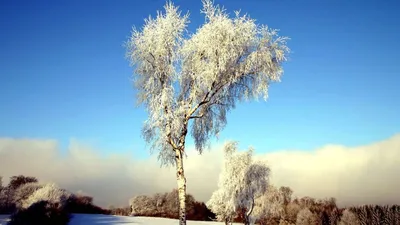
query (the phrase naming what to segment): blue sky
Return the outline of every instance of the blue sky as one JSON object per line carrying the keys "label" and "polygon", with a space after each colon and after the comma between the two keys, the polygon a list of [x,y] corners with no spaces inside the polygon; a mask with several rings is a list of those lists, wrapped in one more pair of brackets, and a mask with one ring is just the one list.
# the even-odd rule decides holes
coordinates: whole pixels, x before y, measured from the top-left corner
{"label": "blue sky", "polygon": [[[313,150],[326,144],[361,145],[388,138],[400,131],[400,89],[400,64],[398,57],[400,34],[400,2],[393,0],[379,1],[373,0],[313,0],[278,0],[220,1],[215,2],[225,6],[229,12],[239,9],[248,13],[260,23],[280,30],[280,34],[291,37],[289,45],[293,52],[284,67],[285,71],[282,82],[272,85],[268,101],[252,102],[240,104],[228,116],[228,124],[221,134],[220,140],[233,139],[240,141],[240,147],[254,146],[259,152],[287,149]],[[101,151],[133,151],[137,156],[148,157],[140,131],[147,114],[142,107],[135,107],[135,91],[131,82],[132,69],[126,59],[123,44],[129,36],[132,26],[141,27],[144,19],[162,9],[165,1],[137,1],[133,0],[103,1],[44,1],[1,0],[0,8],[0,137],[56,139],[65,150],[70,140],[75,139],[93,146]],[[194,31],[205,19],[200,13],[201,1],[182,1],[175,1],[184,12],[191,11],[189,31]]]}

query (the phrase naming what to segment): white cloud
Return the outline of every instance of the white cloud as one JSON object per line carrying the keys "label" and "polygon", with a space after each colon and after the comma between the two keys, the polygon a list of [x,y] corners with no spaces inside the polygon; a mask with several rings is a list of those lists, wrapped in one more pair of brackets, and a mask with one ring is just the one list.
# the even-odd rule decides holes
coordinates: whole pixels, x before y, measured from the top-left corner
{"label": "white cloud", "polygon": [[[24,175],[35,176],[43,182],[52,181],[71,191],[82,191],[91,195],[95,198],[95,202],[104,206],[112,204],[117,206],[127,205],[129,198],[137,194],[148,194],[173,190],[176,185],[174,168],[161,168],[155,156],[145,160],[134,159],[133,154],[128,152],[105,155],[100,154],[94,149],[76,141],[71,141],[67,154],[61,154],[56,141],[51,140],[18,139],[0,138],[0,173],[5,179],[13,175]],[[258,154],[257,157],[268,160],[273,173],[272,182],[277,185],[291,186],[296,196],[331,197],[336,197],[341,204],[399,203],[400,197],[397,193],[397,188],[400,184],[400,134],[389,139],[369,145],[352,148],[336,145],[329,145],[313,151],[279,151],[263,154]],[[221,144],[201,155],[189,150],[185,164],[188,192],[194,195],[196,199],[206,201],[216,187],[222,160]]]}

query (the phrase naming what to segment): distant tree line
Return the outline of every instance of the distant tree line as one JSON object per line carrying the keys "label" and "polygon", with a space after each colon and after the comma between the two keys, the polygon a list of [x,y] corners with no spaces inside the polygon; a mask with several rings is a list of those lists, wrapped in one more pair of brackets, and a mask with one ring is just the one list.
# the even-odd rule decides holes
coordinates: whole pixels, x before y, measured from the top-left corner
{"label": "distant tree line", "polygon": [[292,191],[290,187],[283,187],[277,188],[269,182],[269,178],[270,170],[267,164],[252,159],[253,149],[239,152],[237,148],[237,142],[227,142],[224,148],[224,160],[218,184],[218,188],[212,195],[207,205],[216,215],[217,220],[222,221],[229,225],[232,221],[241,222],[247,225],[254,224],[289,225],[289,224],[304,225],[378,225],[382,224],[393,225],[400,225],[400,206],[396,205],[389,206],[367,205],[355,207],[343,208],[337,207],[335,198],[321,199],[315,199],[310,197],[296,198],[292,199]]}
{"label": "distant tree line", "polygon": [[[179,215],[178,191],[175,189],[170,192],[136,196],[129,201],[129,206],[124,207],[104,209],[93,204],[93,197],[77,193],[71,193],[53,183],[42,184],[34,177],[20,175],[10,177],[9,185],[3,186],[0,178],[0,214],[11,214],[9,225],[31,225],[35,224],[48,225],[67,225],[73,213],[98,214],[108,214],[128,216],[143,216],[173,218],[177,219]],[[270,184],[264,194],[255,201],[254,211],[259,214],[254,224],[267,225],[385,225],[400,225],[400,205],[364,205],[355,207],[341,208],[337,206],[335,198],[317,199],[311,197],[293,198],[293,192],[290,187],[276,187]],[[208,208],[204,202],[198,201],[191,195],[187,194],[186,199],[188,220],[200,220],[204,221],[217,220],[217,216]],[[230,222],[246,223],[246,209],[237,207]]]}
{"label": "distant tree line", "polygon": [[[400,205],[383,205],[364,205],[355,207],[341,208],[338,207],[334,198],[322,199],[316,199],[309,197],[304,197],[302,198],[295,198],[289,202],[282,202],[277,206],[281,208],[274,213],[263,215],[257,222],[258,224],[267,225],[290,225],[294,224],[299,225],[400,225]],[[291,196],[283,196],[286,194],[280,191],[278,192],[282,197],[291,198]],[[239,213],[236,220],[238,222],[242,222],[240,213]],[[281,190],[288,187],[282,187],[278,190]]]}
{"label": "distant tree line", "polygon": [[[335,198],[317,199],[310,197],[292,198],[292,190],[288,187],[283,187],[277,188],[271,185],[268,189],[268,196],[265,200],[265,205],[269,208],[268,212],[259,217],[255,223],[261,225],[400,225],[400,205],[385,206],[377,205],[364,205],[355,207],[341,208],[337,206]],[[113,208],[112,214],[119,215],[125,215],[169,218],[178,219],[179,215],[178,208],[179,204],[177,190],[175,189],[168,193],[159,193],[152,195],[140,195],[130,199],[130,208]],[[187,199],[187,209],[188,220],[217,221],[216,215],[202,202],[196,201],[192,195],[188,194]],[[231,222],[245,223],[244,211],[238,208]]]}

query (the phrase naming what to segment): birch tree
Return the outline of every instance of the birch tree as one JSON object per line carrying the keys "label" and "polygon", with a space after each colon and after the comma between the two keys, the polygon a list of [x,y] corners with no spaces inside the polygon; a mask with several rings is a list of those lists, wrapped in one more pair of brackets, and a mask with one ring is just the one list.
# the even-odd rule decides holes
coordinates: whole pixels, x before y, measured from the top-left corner
{"label": "birch tree", "polygon": [[269,181],[269,174],[270,170],[268,166],[262,162],[254,162],[252,158],[253,150],[252,148],[245,152],[237,152],[237,142],[230,142],[225,145],[224,151],[225,155],[224,164],[220,176],[218,186],[218,190],[213,193],[209,202],[207,202],[208,207],[216,214],[218,219],[225,221],[226,225],[232,219],[238,209],[242,209],[245,219],[245,224],[253,224],[258,215],[253,215],[253,210],[255,206],[255,199],[263,195],[267,189]]}
{"label": "birch tree", "polygon": [[147,108],[148,118],[145,122],[142,132],[146,142],[150,144],[152,152],[157,151],[159,159],[163,165],[175,165],[180,207],[180,224],[186,224],[185,205],[186,181],[184,171],[184,162],[186,135],[190,133],[195,143],[195,147],[198,152],[202,153],[211,136],[216,135],[223,129],[227,122],[226,116],[229,110],[233,109],[238,102],[261,98],[267,99],[269,86],[272,82],[279,81],[283,72],[282,63],[286,61],[286,56],[289,50],[286,44],[287,38],[278,35],[277,31],[262,25],[258,25],[247,15],[241,15],[237,10],[233,17],[229,16],[223,8],[215,4],[210,0],[202,0],[203,7],[201,11],[205,16],[205,22],[193,33],[189,33],[187,26],[189,22],[189,14],[182,14],[177,6],[170,2],[166,3],[164,12],[158,12],[156,18],[148,17],[141,29],[134,28],[131,36],[127,42],[127,56],[134,69],[134,74],[133,78],[137,91],[138,105],[142,104]]}

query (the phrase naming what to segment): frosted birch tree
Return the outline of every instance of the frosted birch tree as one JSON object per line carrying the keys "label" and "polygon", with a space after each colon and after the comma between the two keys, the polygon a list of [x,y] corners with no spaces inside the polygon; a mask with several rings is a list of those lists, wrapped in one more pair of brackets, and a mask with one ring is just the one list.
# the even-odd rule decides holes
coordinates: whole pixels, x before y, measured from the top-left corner
{"label": "frosted birch tree", "polygon": [[218,189],[212,194],[211,199],[207,202],[207,206],[217,215],[218,219],[224,220],[226,225],[235,214],[238,209],[242,209],[245,219],[245,224],[253,224],[258,215],[253,215],[253,210],[255,206],[255,199],[263,195],[266,191],[268,186],[270,169],[264,162],[254,162],[252,158],[253,152],[251,148],[245,152],[237,152],[237,142],[228,142],[224,148],[224,164],[219,178]]}
{"label": "frosted birch tree", "polygon": [[286,61],[286,56],[289,50],[286,44],[287,38],[279,36],[276,30],[271,29],[263,25],[257,25],[253,19],[246,15],[242,15],[238,12],[232,17],[227,14],[224,9],[215,4],[210,0],[202,0],[203,7],[201,11],[205,16],[205,22],[192,34],[187,31],[189,20],[188,14],[181,14],[177,6],[169,2],[164,6],[165,12],[158,12],[156,18],[149,17],[141,29],[134,28],[131,36],[127,43],[127,56],[135,70],[133,78],[138,94],[138,104],[143,104],[148,112],[148,118],[145,122],[142,132],[145,139],[150,145],[152,151],[158,151],[158,157],[163,165],[175,165],[180,205],[180,224],[186,224],[185,207],[186,180],[184,173],[184,161],[186,136],[190,132],[194,140],[196,149],[200,154],[208,143],[210,137],[219,133],[227,123],[226,116],[228,111],[234,108],[239,101],[262,98],[267,99],[269,86],[273,81],[279,81],[283,72],[282,63]]}

